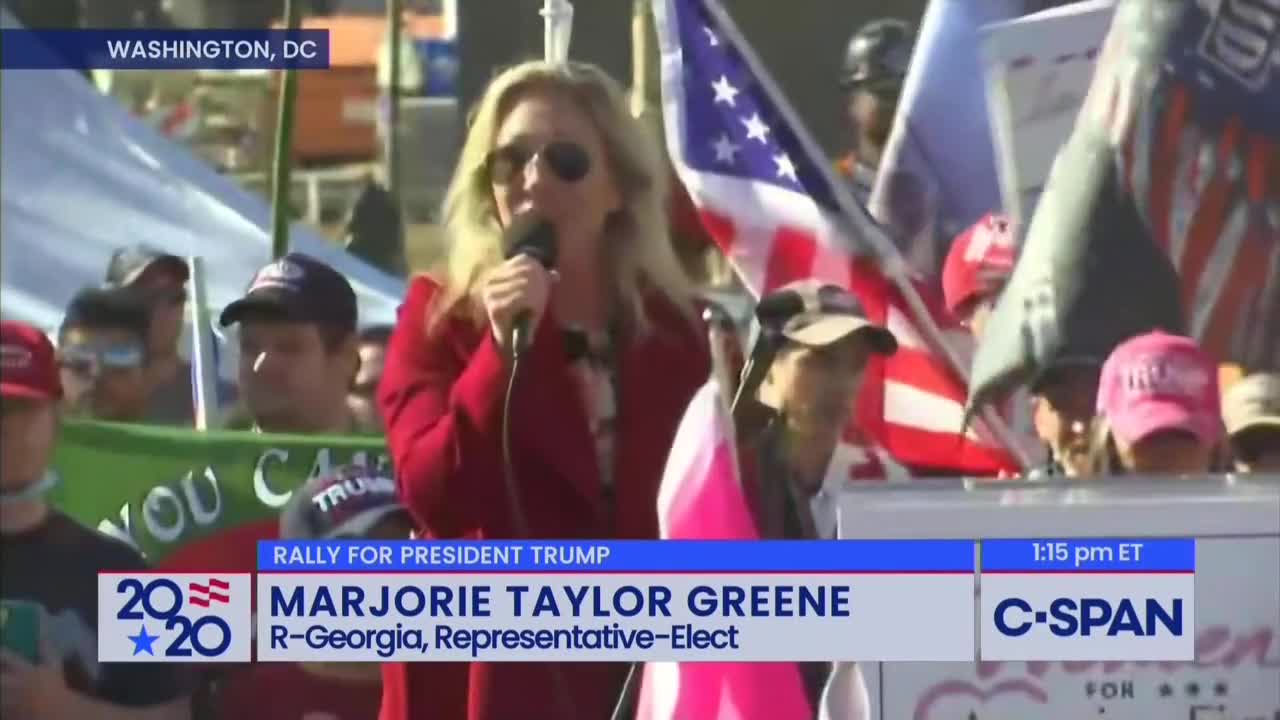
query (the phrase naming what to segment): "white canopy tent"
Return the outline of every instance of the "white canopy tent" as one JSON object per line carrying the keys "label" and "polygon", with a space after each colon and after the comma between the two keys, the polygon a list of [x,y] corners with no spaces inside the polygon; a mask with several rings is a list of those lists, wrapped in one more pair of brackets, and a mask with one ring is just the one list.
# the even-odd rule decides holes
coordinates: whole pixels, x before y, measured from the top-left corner
{"label": "white canopy tent", "polygon": [[[220,174],[185,149],[160,135],[72,70],[3,70],[0,82],[0,201],[0,236],[2,283],[0,314],[52,330],[60,320],[64,306],[80,288],[101,283],[111,252],[121,245],[144,242],[179,256],[199,255],[204,258],[209,305],[214,312],[240,295],[255,271],[270,259],[270,209],[265,201]],[[291,248],[320,258],[346,274],[358,294],[361,323],[392,322],[405,283],[362,262],[305,225],[295,224],[291,231]],[[2,26],[17,27],[11,15],[4,11]]]}

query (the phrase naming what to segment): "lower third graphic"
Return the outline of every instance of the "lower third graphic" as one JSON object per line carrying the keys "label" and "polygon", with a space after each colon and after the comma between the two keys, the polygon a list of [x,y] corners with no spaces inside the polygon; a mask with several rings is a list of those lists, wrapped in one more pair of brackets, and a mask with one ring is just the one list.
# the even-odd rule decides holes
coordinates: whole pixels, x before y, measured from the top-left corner
{"label": "lower third graphic", "polygon": [[101,573],[98,579],[98,660],[105,662],[249,662],[251,655],[251,583],[249,574],[151,573]]}

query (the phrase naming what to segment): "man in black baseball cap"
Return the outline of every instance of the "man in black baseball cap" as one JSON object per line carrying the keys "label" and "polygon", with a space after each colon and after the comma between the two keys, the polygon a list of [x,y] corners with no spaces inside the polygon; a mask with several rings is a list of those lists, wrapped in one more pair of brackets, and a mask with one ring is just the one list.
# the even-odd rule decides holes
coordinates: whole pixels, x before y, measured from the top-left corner
{"label": "man in black baseball cap", "polygon": [[176,281],[180,288],[189,278],[189,271],[186,263],[181,257],[167,253],[146,244],[137,244],[118,248],[113,253],[108,264],[105,281],[109,287],[137,287],[145,279],[150,281],[150,276],[158,276]]}
{"label": "man in black baseball cap", "polygon": [[[108,289],[136,293],[147,309],[149,316],[147,338],[145,375],[149,389],[149,398],[145,418],[148,422],[168,425],[193,426],[195,418],[191,366],[182,358],[179,347],[185,320],[184,314],[189,276],[188,264],[182,258],[145,244],[136,244],[118,248],[112,253],[103,282]],[[227,383],[218,386],[218,401],[224,404],[234,400],[235,389]]]}
{"label": "man in black baseball cap", "polygon": [[244,297],[229,304],[221,313],[221,325],[240,324],[239,377],[241,392],[255,428],[267,432],[315,434],[344,434],[359,431],[346,403],[346,395],[358,368],[356,296],[344,276],[321,261],[301,253],[291,253],[257,271]]}

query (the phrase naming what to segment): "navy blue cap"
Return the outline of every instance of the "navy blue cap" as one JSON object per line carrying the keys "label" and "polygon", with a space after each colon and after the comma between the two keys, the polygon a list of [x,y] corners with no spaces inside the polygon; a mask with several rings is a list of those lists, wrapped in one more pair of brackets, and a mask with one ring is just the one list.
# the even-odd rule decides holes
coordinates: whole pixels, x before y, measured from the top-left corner
{"label": "navy blue cap", "polygon": [[220,322],[223,327],[242,321],[250,316],[276,320],[334,326],[355,332],[357,325],[357,303],[354,291],[345,277],[330,266],[310,256],[300,253],[291,253],[257,271],[243,298],[229,304],[221,313]]}

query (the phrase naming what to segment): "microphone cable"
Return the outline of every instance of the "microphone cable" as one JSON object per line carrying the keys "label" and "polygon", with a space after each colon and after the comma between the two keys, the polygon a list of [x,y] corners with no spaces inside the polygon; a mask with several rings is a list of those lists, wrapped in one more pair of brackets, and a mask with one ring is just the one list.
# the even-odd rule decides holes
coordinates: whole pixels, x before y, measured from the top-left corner
{"label": "microphone cable", "polygon": [[[519,373],[521,357],[524,351],[517,345],[514,332],[511,343],[512,355],[502,409],[501,442],[502,449],[503,475],[509,510],[517,537],[526,540],[531,539],[527,518],[524,512],[521,492],[517,482],[511,444],[511,421],[514,391]],[[559,704],[568,714],[560,716],[567,720],[578,720],[580,717],[564,676],[558,664],[552,663],[550,667],[554,690]]]}
{"label": "microphone cable", "polygon": [[514,390],[519,373],[520,363],[522,353],[513,347],[512,360],[509,368],[502,413],[501,439],[504,483],[506,487],[510,515],[515,526],[515,533],[518,537],[528,539],[530,535],[526,517],[523,512],[523,505],[519,487],[516,481],[511,444],[511,420]]}

